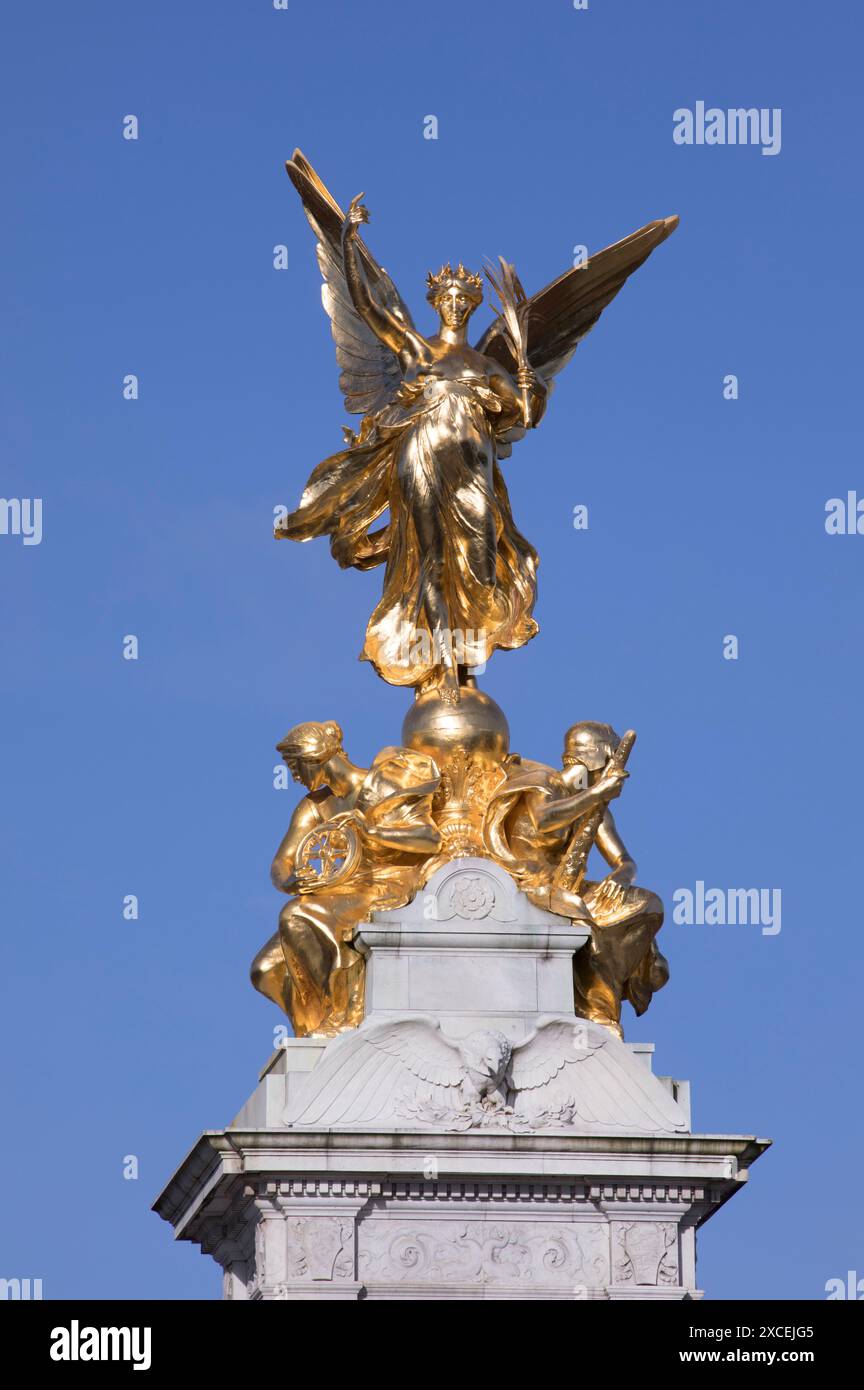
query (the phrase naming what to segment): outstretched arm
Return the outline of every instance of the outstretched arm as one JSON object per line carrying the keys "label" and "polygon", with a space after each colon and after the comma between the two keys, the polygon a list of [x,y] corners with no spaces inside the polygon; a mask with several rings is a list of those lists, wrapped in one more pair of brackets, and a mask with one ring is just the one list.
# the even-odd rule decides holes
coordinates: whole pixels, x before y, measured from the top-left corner
{"label": "outstretched arm", "polygon": [[369,222],[368,211],[362,203],[360,194],[352,200],[342,228],[341,239],[343,261],[346,281],[353,305],[360,317],[373,333],[388,347],[399,356],[415,355],[419,342],[419,335],[388,310],[375,301],[369,292],[360,264],[356,246],[357,229],[361,222]]}

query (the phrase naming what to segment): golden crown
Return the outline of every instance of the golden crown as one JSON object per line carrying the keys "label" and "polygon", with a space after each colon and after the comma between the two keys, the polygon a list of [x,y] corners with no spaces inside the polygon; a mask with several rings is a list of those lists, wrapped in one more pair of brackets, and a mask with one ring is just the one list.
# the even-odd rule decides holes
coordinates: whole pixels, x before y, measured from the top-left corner
{"label": "golden crown", "polygon": [[427,298],[433,302],[441,290],[456,285],[479,304],[483,296],[483,284],[482,277],[471,272],[460,262],[455,271],[448,262],[436,275],[429,271],[427,278]]}

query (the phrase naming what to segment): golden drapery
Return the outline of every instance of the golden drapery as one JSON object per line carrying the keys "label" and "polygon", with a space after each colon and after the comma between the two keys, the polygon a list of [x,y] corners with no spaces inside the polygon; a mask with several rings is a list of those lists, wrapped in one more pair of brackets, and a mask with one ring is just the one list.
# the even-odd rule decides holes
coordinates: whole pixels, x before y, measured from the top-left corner
{"label": "golden drapery", "polygon": [[[426,382],[403,383],[394,402],[363,422],[359,436],[344,450],[324,460],[314,469],[297,509],[279,524],[276,535],[299,541],[329,533],[332,554],[342,567],[368,568],[386,562],[382,596],[369,621],[361,654],[390,685],[417,685],[435,677],[443,668],[423,605],[423,575],[427,557],[422,554],[412,513],[420,506],[435,517],[441,541],[441,578],[457,660],[465,666],[481,666],[496,649],[522,647],[539,630],[531,615],[536,593],[537,552],[516,528],[497,458],[509,453],[508,421],[502,419],[499,399],[482,379],[428,377]],[[370,529],[388,507],[389,523],[374,532]]]}

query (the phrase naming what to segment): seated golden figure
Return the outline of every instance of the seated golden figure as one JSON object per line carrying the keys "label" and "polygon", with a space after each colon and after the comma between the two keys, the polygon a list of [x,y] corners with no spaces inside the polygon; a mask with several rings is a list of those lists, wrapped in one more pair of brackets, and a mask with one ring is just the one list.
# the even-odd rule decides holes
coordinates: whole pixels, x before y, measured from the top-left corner
{"label": "seated golden figure", "polygon": [[[608,803],[620,794],[626,773],[609,765],[621,741],[611,726],[587,721],[573,725],[565,736],[562,771],[516,757],[509,760],[507,781],[494,793],[487,812],[485,834],[490,853],[510,872],[531,899],[544,909],[593,924],[592,939],[573,959],[576,1014],[613,1028],[621,1036],[621,1004],[627,998],[638,1015],[647,1010],[652,994],[668,980],[668,966],[654,939],[663,922],[663,903],[653,892],[634,886],[636,865],[620,837]],[[592,815],[600,822],[590,838],[610,866],[610,873],[600,881],[587,881],[579,874],[569,881],[562,871],[568,848]]]}
{"label": "seated golden figure", "polygon": [[280,915],[279,927],[250,967],[253,985],[287,1012],[297,1036],[331,1036],[361,1023],[364,1003],[364,960],[352,946],[353,929],[374,910],[404,906],[420,885],[423,866],[437,853],[442,839],[431,817],[432,799],[440,779],[433,759],[408,749],[390,746],[378,753],[369,769],[355,766],[344,753],[340,725],[332,722],[298,724],[277,746],[293,776],[310,790],[297,807],[271,867],[274,886],[293,896]]}

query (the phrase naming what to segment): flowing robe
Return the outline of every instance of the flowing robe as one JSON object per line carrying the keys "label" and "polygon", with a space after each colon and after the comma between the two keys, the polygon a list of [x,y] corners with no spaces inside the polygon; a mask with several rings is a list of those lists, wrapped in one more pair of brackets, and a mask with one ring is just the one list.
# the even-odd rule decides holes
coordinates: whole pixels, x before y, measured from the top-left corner
{"label": "flowing robe", "polygon": [[[457,662],[480,667],[497,648],[519,648],[539,630],[531,615],[536,595],[537,552],[516,528],[497,458],[509,455],[510,441],[523,433],[484,375],[445,375],[432,371],[402,384],[393,402],[363,422],[359,436],[344,450],[320,463],[312,473],[297,510],[279,524],[276,535],[300,541],[329,533],[334,557],[342,567],[370,568],[386,561],[382,596],[369,621],[361,654],[389,684],[417,685],[439,677],[443,663],[423,607],[424,569],[430,557],[422,553],[413,517],[417,508],[429,509],[441,538],[441,580]],[[369,529],[388,507],[390,521],[375,533]]]}

